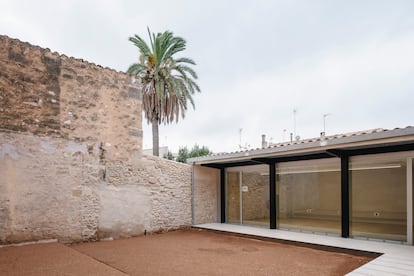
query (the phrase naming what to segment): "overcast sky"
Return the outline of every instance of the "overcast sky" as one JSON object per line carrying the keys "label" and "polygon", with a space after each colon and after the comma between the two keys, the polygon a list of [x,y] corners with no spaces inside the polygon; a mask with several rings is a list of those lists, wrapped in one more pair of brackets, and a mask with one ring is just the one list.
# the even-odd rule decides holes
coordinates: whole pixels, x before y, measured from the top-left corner
{"label": "overcast sky", "polygon": [[[215,152],[239,150],[241,128],[241,145],[256,148],[261,145],[261,133],[276,142],[289,139],[289,133],[294,131],[296,117],[296,134],[303,138],[317,137],[323,129],[323,114],[330,114],[326,119],[326,135],[376,128],[392,128],[413,125],[414,113],[414,1],[387,0],[323,1],[310,0],[296,1],[230,1],[212,0],[206,1],[186,0],[174,1],[162,0],[86,1],[0,0],[0,33],[70,56],[83,59],[124,72],[139,56],[138,50],[127,39],[135,33],[147,39],[146,26],[156,33],[169,30],[187,40],[187,50],[181,55],[194,58],[202,92],[195,96],[196,109],[188,111],[185,119],[167,126],[160,126],[160,145],[167,145],[175,152],[182,146],[205,145]],[[151,128],[143,120],[144,148],[152,148]]]}

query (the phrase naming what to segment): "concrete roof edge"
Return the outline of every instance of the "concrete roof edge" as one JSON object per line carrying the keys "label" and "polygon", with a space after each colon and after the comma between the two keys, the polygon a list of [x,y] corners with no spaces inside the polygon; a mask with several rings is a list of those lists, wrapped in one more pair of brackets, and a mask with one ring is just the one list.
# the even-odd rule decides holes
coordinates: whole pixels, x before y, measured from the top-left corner
{"label": "concrete roof edge", "polygon": [[276,146],[260,149],[251,150],[229,153],[214,155],[199,157],[188,159],[187,163],[194,164],[206,164],[213,163],[217,161],[224,162],[232,162],[243,161],[252,157],[262,157],[274,154],[288,153],[303,150],[305,154],[308,150],[318,150],[316,149],[324,150],[333,149],[341,147],[350,147],[354,144],[364,142],[373,142],[368,144],[373,144],[371,145],[379,144],[383,140],[395,138],[401,138],[401,142],[412,139],[414,143],[414,127],[409,126],[405,128],[397,128],[390,130],[385,130],[375,131],[371,133],[359,134],[347,136],[347,134],[343,134],[342,137],[335,137],[340,135],[321,137],[318,139],[311,139],[295,142],[292,144],[281,146]]}

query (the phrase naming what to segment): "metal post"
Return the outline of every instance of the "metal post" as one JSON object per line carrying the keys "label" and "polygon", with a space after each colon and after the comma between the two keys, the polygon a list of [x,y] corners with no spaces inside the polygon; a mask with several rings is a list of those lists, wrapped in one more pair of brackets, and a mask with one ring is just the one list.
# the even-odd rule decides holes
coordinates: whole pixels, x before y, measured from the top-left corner
{"label": "metal post", "polygon": [[328,113],[327,114],[323,114],[323,133],[326,134],[326,117],[332,114]]}
{"label": "metal post", "polygon": [[342,155],[341,158],[341,236],[345,238],[349,237],[350,220],[350,216],[349,212],[350,208],[349,197],[350,197],[349,182],[349,156],[346,155]]}
{"label": "metal post", "polygon": [[294,139],[296,136],[296,116],[297,110],[295,109],[293,110],[294,122],[294,130],[293,135],[294,133]]}
{"label": "metal post", "polygon": [[221,216],[221,223],[225,223],[226,221],[226,207],[225,182],[225,168],[220,168],[220,200],[221,206],[220,210]]}
{"label": "metal post", "polygon": [[243,182],[242,175],[242,171],[240,171],[239,174],[239,212],[240,218],[239,222],[241,226],[243,223],[243,193],[242,188]]}
{"label": "metal post", "polygon": [[271,163],[270,165],[269,163],[269,187],[270,197],[269,201],[270,221],[270,229],[276,229],[276,221],[277,217],[276,210],[276,174],[275,163]]}
{"label": "metal post", "polygon": [[406,180],[407,178],[407,243],[409,244],[413,244],[413,159],[411,158],[407,158],[406,175],[407,175]]}
{"label": "metal post", "polygon": [[195,189],[194,185],[195,186],[194,180],[195,178],[194,173],[195,175],[195,164],[192,164],[192,168],[191,185],[191,199],[192,221],[192,225],[196,224],[195,223],[195,202],[194,197]]}

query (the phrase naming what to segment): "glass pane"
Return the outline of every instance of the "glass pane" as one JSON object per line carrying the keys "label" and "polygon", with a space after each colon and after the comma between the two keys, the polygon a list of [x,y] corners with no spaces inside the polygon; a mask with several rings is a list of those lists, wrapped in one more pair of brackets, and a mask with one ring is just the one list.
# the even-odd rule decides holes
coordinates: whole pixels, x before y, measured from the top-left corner
{"label": "glass pane", "polygon": [[277,227],[283,229],[289,229],[314,232],[331,233],[339,235],[341,227],[340,212],[341,208],[340,193],[340,160],[336,158],[329,159],[291,162],[278,164],[276,171],[277,195]]}
{"label": "glass pane", "polygon": [[239,172],[227,172],[226,177],[226,222],[233,223],[240,223],[240,183]]}
{"label": "glass pane", "polygon": [[406,241],[406,173],[406,160],[391,160],[386,158],[386,155],[380,155],[376,157],[356,158],[351,159],[350,172],[351,202],[351,235],[376,239],[389,240]]}
{"label": "glass pane", "polygon": [[249,166],[243,167],[242,172],[242,224],[251,225],[269,227],[269,172],[268,174],[269,166],[267,165],[260,165],[256,166]]}

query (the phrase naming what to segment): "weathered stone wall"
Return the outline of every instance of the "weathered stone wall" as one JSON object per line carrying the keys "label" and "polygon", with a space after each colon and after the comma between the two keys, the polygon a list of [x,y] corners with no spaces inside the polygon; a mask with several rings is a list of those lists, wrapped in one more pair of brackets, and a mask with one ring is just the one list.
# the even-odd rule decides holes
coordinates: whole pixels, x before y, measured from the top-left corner
{"label": "weathered stone wall", "polygon": [[63,57],[61,59],[62,67],[59,79],[61,94],[60,115],[61,135],[71,140],[90,141],[103,144],[107,159],[121,160],[128,160],[132,158],[131,154],[140,155],[142,150],[141,95],[139,91],[140,87],[136,83],[135,79],[123,73],[119,73],[112,70],[101,68],[97,66],[87,66],[74,59]]}
{"label": "weathered stone wall", "polygon": [[37,134],[41,134],[60,135],[60,92],[59,77],[61,69],[61,63],[60,56],[52,53],[48,50],[2,36],[0,37],[0,112],[1,112],[0,123],[1,128],[10,130],[31,132]]}
{"label": "weathered stone wall", "polygon": [[0,35],[0,129],[7,130],[32,133],[38,135],[46,135],[65,138],[78,141],[87,142],[91,145],[101,143],[107,158],[120,159],[126,160],[131,158],[131,154],[140,155],[142,150],[141,99],[140,88],[135,79],[126,74],[102,67],[80,60],[53,53],[48,50],[12,39]]}
{"label": "weathered stone wall", "polygon": [[194,195],[193,206],[194,211],[193,216],[193,224],[201,224],[206,223],[219,222],[219,202],[220,198],[219,189],[219,183],[220,171],[217,169],[209,168],[196,165],[194,166],[193,181],[193,191]]}
{"label": "weathered stone wall", "polygon": [[129,75],[66,56],[0,35],[0,243],[7,243],[56,238],[63,242],[99,239],[105,237],[121,237],[141,234],[145,232],[161,231],[191,225],[191,166],[142,155],[141,100],[140,87],[137,81]]}
{"label": "weathered stone wall", "polygon": [[177,228],[181,226],[191,226],[191,166],[184,164],[167,160],[161,158],[150,156],[143,156],[143,166],[146,168],[145,173],[142,174],[144,183],[148,186],[152,198],[151,207],[151,230],[156,231],[167,230]]}
{"label": "weathered stone wall", "polygon": [[102,203],[100,232],[99,233],[100,237],[114,236],[123,235],[127,232],[133,235],[144,233],[144,231],[151,232],[163,231],[187,226],[191,226],[191,166],[156,157],[143,155],[142,158],[131,164],[127,164],[123,162],[114,162],[108,163],[106,168],[107,178],[107,182],[104,183],[106,196],[103,200],[107,201]]}
{"label": "weathered stone wall", "polygon": [[99,163],[96,153],[88,153],[87,144],[72,141],[60,138],[40,137],[29,134],[21,134],[0,132],[0,139],[1,143],[0,152],[0,243],[9,243],[25,241],[56,238],[63,241],[95,239],[96,235],[96,226],[99,219],[99,196],[96,190],[96,184],[98,180],[98,166],[93,166],[93,163]]}
{"label": "weathered stone wall", "polygon": [[191,166],[155,157],[145,156],[133,163],[125,163],[121,161],[108,161],[104,167],[100,164],[100,148],[88,149],[88,143],[79,142],[55,137],[41,137],[30,134],[11,133],[0,132],[0,176],[0,243],[6,243],[55,238],[63,242],[89,240],[110,237],[116,238],[137,235],[147,232],[157,232],[191,225]]}

